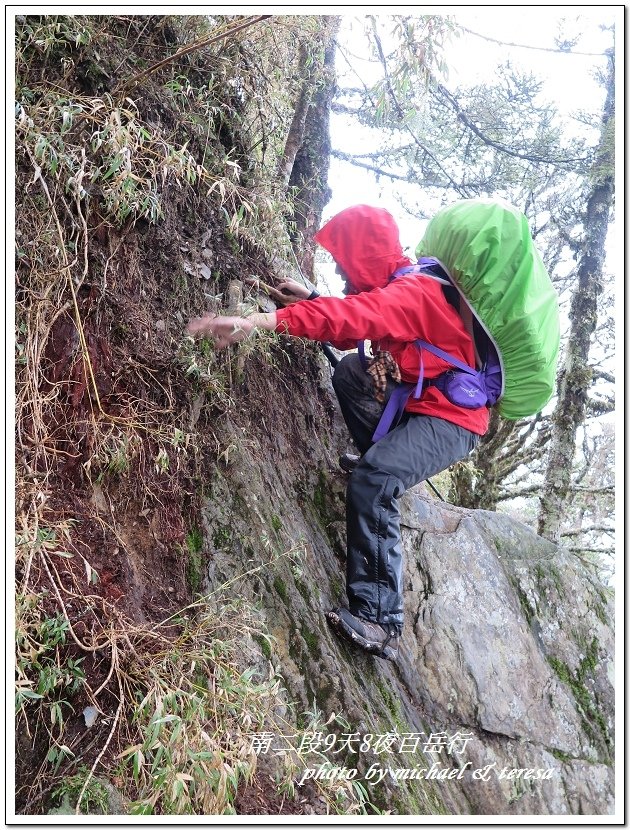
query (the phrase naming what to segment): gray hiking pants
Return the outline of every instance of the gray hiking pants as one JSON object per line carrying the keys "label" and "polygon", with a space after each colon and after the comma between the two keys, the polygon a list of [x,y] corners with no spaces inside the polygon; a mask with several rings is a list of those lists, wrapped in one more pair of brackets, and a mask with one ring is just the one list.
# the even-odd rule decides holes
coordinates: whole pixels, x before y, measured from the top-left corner
{"label": "gray hiking pants", "polygon": [[[346,588],[351,614],[384,625],[392,626],[400,633],[403,623],[403,555],[400,531],[399,497],[409,488],[447,468],[470,453],[477,444],[479,436],[455,424],[436,417],[404,413],[400,423],[378,442],[373,445],[371,438],[385,406],[374,399],[372,377],[362,368],[358,354],[351,354],[343,358],[334,370],[333,383],[346,424],[362,456],[348,480],[346,503],[347,537],[347,575]],[[386,401],[396,384],[389,380]]]}

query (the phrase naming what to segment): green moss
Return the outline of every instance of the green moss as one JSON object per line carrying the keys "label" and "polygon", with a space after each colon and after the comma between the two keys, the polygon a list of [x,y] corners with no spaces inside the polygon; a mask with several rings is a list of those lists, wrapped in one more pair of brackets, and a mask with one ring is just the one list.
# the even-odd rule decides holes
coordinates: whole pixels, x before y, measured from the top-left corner
{"label": "green moss", "polygon": [[191,553],[200,553],[203,547],[203,535],[198,527],[192,527],[186,537],[186,546]]}
{"label": "green moss", "polygon": [[283,525],[281,520],[278,516],[274,514],[271,518],[271,525],[274,531],[277,533],[281,530]]}
{"label": "green moss", "polygon": [[571,756],[565,753],[560,750],[552,748],[548,751],[550,751],[553,756],[557,759],[565,763],[571,760]]}
{"label": "green moss", "polygon": [[609,616],[609,597],[605,590],[598,591],[592,607],[598,619],[605,625],[610,625],[611,622]]}
{"label": "green moss", "polygon": [[189,552],[186,572],[188,584],[193,593],[199,593],[201,589],[203,573],[203,561],[200,553]]}
{"label": "green moss", "polygon": [[577,672],[577,677],[580,682],[583,682],[587,675],[593,675],[598,664],[599,648],[599,643],[597,638],[593,638],[591,642],[587,647],[585,656],[580,663]]}
{"label": "green moss", "polygon": [[268,660],[271,660],[272,653],[271,646],[269,642],[268,638],[261,635],[254,635],[255,641],[260,645],[263,656]]}
{"label": "green moss", "polygon": [[395,722],[401,720],[401,715],[402,715],[399,701],[395,698],[390,689],[386,687],[383,681],[379,679],[376,683],[379,692],[387,708]]}
{"label": "green moss", "polygon": [[273,584],[276,591],[286,605],[288,602],[288,593],[286,583],[278,575],[274,580]]}
{"label": "green moss", "polygon": [[333,685],[328,681],[316,689],[316,701],[319,709],[324,712],[328,710],[328,702],[333,690]]}
{"label": "green moss", "polygon": [[311,598],[311,592],[304,582],[299,579],[295,580],[296,587],[301,595],[305,602],[309,603]]}
{"label": "green moss", "polygon": [[[542,564],[538,563],[534,569],[534,574],[537,588],[540,595],[547,603],[562,598],[565,592],[561,575],[558,569],[553,564],[547,563],[544,568]],[[557,596],[553,596],[554,589]]]}
{"label": "green moss", "polygon": [[551,564],[548,569],[548,573],[550,578],[553,582],[554,586],[559,597],[563,597],[564,593],[563,582],[562,577],[558,569],[555,565]]}
{"label": "green moss", "polygon": [[603,741],[607,749],[611,750],[611,743],[605,719],[596,704],[584,682],[588,675],[592,675],[596,667],[599,649],[598,641],[595,637],[589,646],[586,654],[580,663],[575,674],[570,669],[565,663],[552,656],[546,658],[560,680],[569,687],[581,711],[583,727],[591,739],[597,741],[598,735]]}
{"label": "green moss", "polygon": [[338,602],[342,601],[344,594],[344,589],[341,578],[333,574],[330,578],[330,589],[333,599]]}
{"label": "green moss", "polygon": [[320,470],[318,476],[318,482],[313,491],[313,503],[317,511],[322,519],[327,520],[327,498],[328,486],[327,477],[324,472]]}
{"label": "green moss", "polygon": [[303,638],[312,657],[319,658],[321,653],[319,648],[317,635],[303,624],[301,627],[301,633]]}
{"label": "green moss", "polygon": [[109,813],[110,799],[107,787],[96,778],[90,778],[90,782],[84,792],[84,786],[90,770],[84,765],[80,765],[77,775],[63,777],[59,785],[52,793],[52,799],[59,805],[47,811],[49,815],[63,815],[74,814],[76,802],[81,794],[81,813],[85,815],[105,815]]}
{"label": "green moss", "polygon": [[553,656],[548,656],[548,661],[558,677],[563,682],[567,685],[571,686],[573,680],[571,672],[566,664]]}

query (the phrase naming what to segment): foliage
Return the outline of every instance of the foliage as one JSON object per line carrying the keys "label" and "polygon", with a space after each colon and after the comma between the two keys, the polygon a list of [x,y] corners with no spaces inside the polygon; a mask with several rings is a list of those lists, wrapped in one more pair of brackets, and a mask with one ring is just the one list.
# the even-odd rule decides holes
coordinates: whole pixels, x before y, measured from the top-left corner
{"label": "foliage", "polygon": [[[81,765],[76,774],[63,779],[59,786],[52,791],[52,798],[59,800],[62,806],[67,805],[69,813],[74,812],[75,806],[78,807],[79,812],[83,814],[95,813],[104,814],[108,812],[109,796],[107,788],[98,780],[91,777],[90,771],[85,765]],[[82,796],[79,804],[78,801],[80,793]],[[84,784],[89,780],[87,788]]]}
{"label": "foliage", "polygon": [[183,629],[166,654],[160,650],[130,673],[125,671],[120,680],[133,711],[132,725],[139,739],[119,756],[139,792],[131,805],[131,814],[217,814],[233,812],[232,804],[241,778],[251,778],[256,760],[251,756],[247,735],[248,729],[260,727],[279,690],[279,680],[261,681],[253,669],[241,670],[236,659],[246,637],[260,633],[252,613],[241,604],[226,602],[218,609],[207,610],[201,607],[190,624],[182,620]]}
{"label": "foliage", "polygon": [[[76,812],[104,811],[108,792],[93,775],[109,744],[123,746],[117,755],[118,767],[109,771],[133,814],[234,814],[234,800],[241,785],[250,781],[256,770],[256,754],[252,748],[252,735],[273,728],[284,734],[296,732],[290,723],[277,721],[275,713],[282,702],[281,678],[272,671],[267,676],[246,663],[257,654],[253,642],[271,641],[258,611],[240,599],[230,599],[232,580],[155,625],[138,625],[118,614],[118,625],[95,631],[87,643],[78,638],[63,603],[62,612],[40,619],[38,608],[41,597],[20,597],[17,611],[18,679],[16,706],[25,725],[39,722],[51,732],[47,767],[37,784],[41,788],[46,780],[52,781],[53,799],[75,807]],[[117,709],[105,743],[90,770],[84,765],[69,775],[75,754],[69,744],[62,706],[70,706],[80,687],[85,687],[95,702],[110,683],[116,690]],[[107,652],[112,665],[108,676],[98,689],[91,689],[80,666],[83,659],[68,656],[67,634],[83,653]],[[333,808],[345,812],[365,811],[366,800],[346,782],[327,782],[317,786]],[[296,776],[314,758],[291,751],[278,774],[278,792],[292,793]],[[297,550],[282,551],[236,580],[271,566],[285,557],[294,558]],[[304,731],[315,729],[317,716],[305,721]],[[199,547],[198,534],[191,533],[189,545]],[[97,597],[82,598],[93,608]],[[82,595],[73,593],[75,602]]]}
{"label": "foliage", "polygon": [[[16,602],[16,628],[17,672],[15,706],[18,719],[25,719],[30,704],[35,701],[51,731],[63,732],[65,715],[68,709],[72,709],[70,701],[86,679],[81,665],[83,658],[69,657],[65,648],[69,625],[67,620],[60,614],[50,617],[42,617],[39,605],[40,597],[33,595],[25,596],[19,595]],[[48,711],[48,718],[43,714]]]}

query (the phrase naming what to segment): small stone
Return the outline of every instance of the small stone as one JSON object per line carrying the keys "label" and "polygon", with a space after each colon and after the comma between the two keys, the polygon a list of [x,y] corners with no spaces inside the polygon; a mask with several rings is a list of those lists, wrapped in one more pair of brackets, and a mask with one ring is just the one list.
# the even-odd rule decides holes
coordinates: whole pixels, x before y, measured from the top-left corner
{"label": "small stone", "polygon": [[87,728],[91,727],[95,722],[97,718],[98,714],[98,710],[92,706],[88,706],[83,710],[83,714]]}
{"label": "small stone", "polygon": [[203,279],[208,280],[212,279],[212,271],[208,266],[203,263],[198,265],[198,270],[199,274]]}

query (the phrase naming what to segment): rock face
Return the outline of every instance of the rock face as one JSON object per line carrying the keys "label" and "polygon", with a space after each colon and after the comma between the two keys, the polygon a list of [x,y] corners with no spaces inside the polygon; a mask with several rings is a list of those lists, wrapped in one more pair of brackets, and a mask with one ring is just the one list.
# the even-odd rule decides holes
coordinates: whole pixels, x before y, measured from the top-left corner
{"label": "rock face", "polygon": [[[342,732],[374,736],[349,755],[329,756],[330,763],[354,767],[373,804],[397,814],[602,815],[614,812],[612,756],[613,724],[612,603],[607,591],[574,556],[552,545],[506,515],[462,509],[431,499],[420,486],[404,495],[401,504],[406,561],[406,619],[399,659],[394,665],[363,654],[338,640],[327,628],[323,612],[344,599],[344,474],[337,469],[336,457],[345,447],[340,415],[334,413],[327,368],[321,365],[321,377],[286,415],[281,410],[287,392],[278,388],[278,417],[272,434],[259,432],[252,422],[247,444],[211,482],[204,518],[210,557],[208,588],[242,575],[233,588],[258,604],[266,618],[273,645],[267,656],[284,679],[287,695],[299,711],[343,714],[349,726]],[[243,432],[228,423],[235,445]]]}

